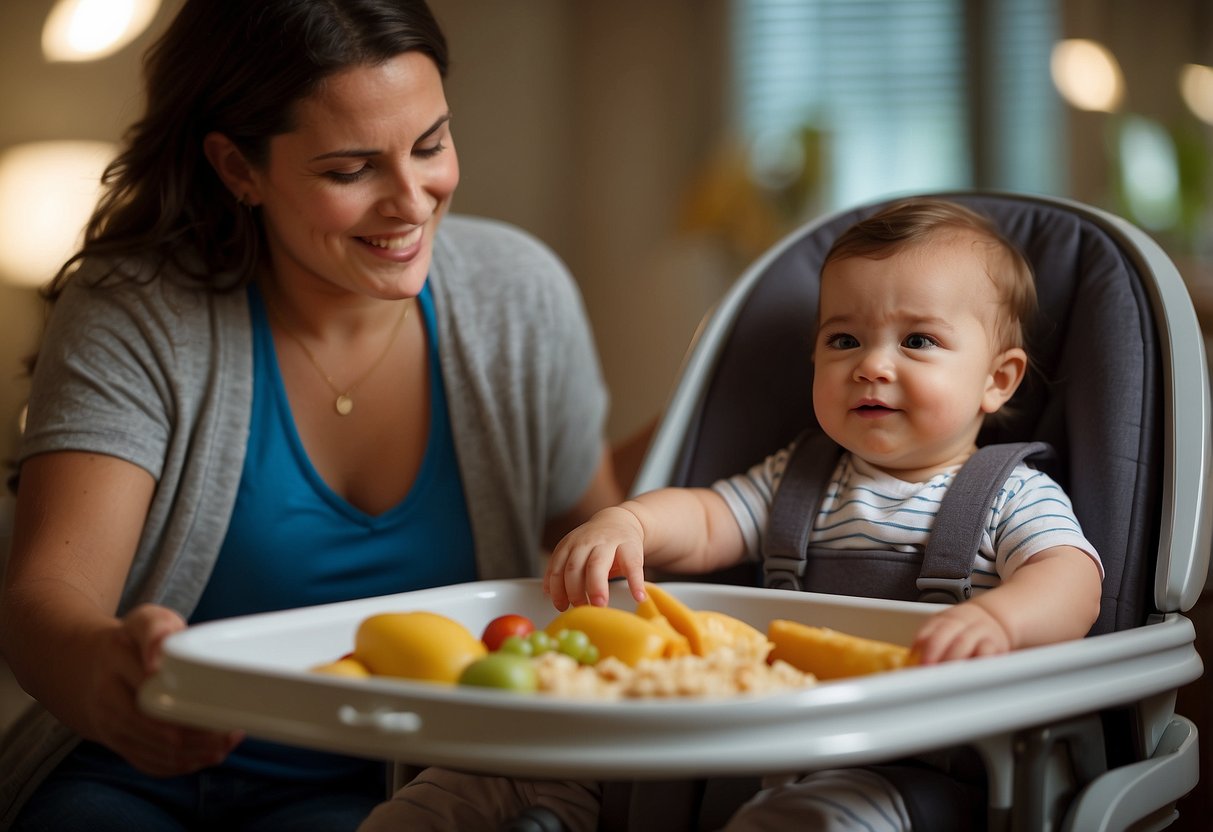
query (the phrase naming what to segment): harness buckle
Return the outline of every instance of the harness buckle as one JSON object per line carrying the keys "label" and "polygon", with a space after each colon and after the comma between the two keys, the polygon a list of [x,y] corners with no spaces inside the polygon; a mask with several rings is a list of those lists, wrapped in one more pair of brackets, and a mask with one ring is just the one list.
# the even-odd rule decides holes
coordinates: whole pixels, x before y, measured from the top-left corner
{"label": "harness buckle", "polygon": [[797,591],[803,591],[803,576],[806,566],[806,560],[802,558],[797,558],[777,556],[769,556],[764,559],[763,565],[764,571],[764,587],[771,589],[787,589]]}
{"label": "harness buckle", "polygon": [[972,594],[971,578],[967,576],[962,578],[944,578],[922,577],[917,578],[916,585],[920,593],[919,602],[956,604],[968,600]]}

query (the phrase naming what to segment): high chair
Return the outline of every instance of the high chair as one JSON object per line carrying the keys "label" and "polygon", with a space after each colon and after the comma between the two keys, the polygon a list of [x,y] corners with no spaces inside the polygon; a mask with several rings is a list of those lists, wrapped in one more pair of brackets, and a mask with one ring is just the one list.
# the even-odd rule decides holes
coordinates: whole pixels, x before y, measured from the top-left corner
{"label": "high chair", "polygon": [[[1056,198],[992,193],[938,193],[984,213],[1028,256],[1036,276],[1041,312],[1029,331],[1028,348],[1037,365],[1013,401],[1009,418],[989,426],[978,443],[1034,440],[1049,442],[1058,452],[1058,466],[1050,471],[1068,491],[1085,533],[1100,552],[1106,572],[1100,617],[1080,649],[1114,656],[1169,654],[1164,668],[1134,676],[1102,671],[1102,694],[1087,707],[1073,702],[1062,717],[1041,719],[1042,702],[1052,705],[1048,671],[1040,669],[1039,700],[999,702],[997,726],[980,718],[959,744],[976,751],[985,769],[989,830],[1064,830],[1160,829],[1174,822],[1174,802],[1197,785],[1197,727],[1173,710],[1177,688],[1201,675],[1192,626],[1182,614],[1194,605],[1206,581],[1212,514],[1208,489],[1210,412],[1204,343],[1190,299],[1175,265],[1147,235],[1124,220],[1092,207]],[[633,494],[668,485],[702,486],[750,467],[815,423],[811,395],[819,268],[837,234],[882,202],[820,218],[789,235],[747,270],[700,326],[633,489]],[[756,785],[754,778],[610,783],[604,823],[634,829],[715,828]],[[705,580],[753,585],[759,576],[747,566]],[[1081,698],[1090,692],[1063,685],[1052,691],[1053,698]],[[993,681],[984,696],[997,701],[1000,689]],[[855,758],[865,763],[880,756],[871,750]],[[858,575],[854,595],[865,594]]]}

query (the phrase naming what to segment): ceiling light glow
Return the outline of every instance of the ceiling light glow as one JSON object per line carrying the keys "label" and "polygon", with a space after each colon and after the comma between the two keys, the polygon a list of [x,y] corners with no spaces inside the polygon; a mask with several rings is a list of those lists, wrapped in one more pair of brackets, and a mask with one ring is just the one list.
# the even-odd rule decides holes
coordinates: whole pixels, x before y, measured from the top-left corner
{"label": "ceiling light glow", "polygon": [[13,146],[0,153],[0,279],[13,284],[37,286],[46,283],[79,246],[83,229],[101,193],[100,178],[105,167],[118,151],[114,144],[95,141],[46,141]]}
{"label": "ceiling light glow", "polygon": [[58,0],[48,16],[43,28],[42,45],[44,55],[48,61],[65,61],[70,62],[96,60],[114,54],[143,33],[155,17],[160,5],[160,0]]}
{"label": "ceiling light glow", "polygon": [[1051,57],[1051,72],[1054,83],[1060,94],[1072,106],[1086,111],[1114,112],[1118,110],[1124,95],[1124,84],[1122,72],[1116,59],[1108,49],[1096,41],[1081,39],[1069,39],[1057,42],[1054,46]]}
{"label": "ceiling light glow", "polygon": [[1187,64],[1180,70],[1180,91],[1185,104],[1196,117],[1209,124],[1213,124],[1213,67],[1196,64]]}

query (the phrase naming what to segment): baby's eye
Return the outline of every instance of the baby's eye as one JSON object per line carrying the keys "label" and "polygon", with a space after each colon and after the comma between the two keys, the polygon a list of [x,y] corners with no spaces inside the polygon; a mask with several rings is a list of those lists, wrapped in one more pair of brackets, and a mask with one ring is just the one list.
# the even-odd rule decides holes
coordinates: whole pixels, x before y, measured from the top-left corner
{"label": "baby's eye", "polygon": [[827,346],[834,349],[843,350],[856,349],[859,345],[859,341],[853,336],[846,333],[838,333],[830,335],[826,338],[825,342]]}
{"label": "baby's eye", "polygon": [[903,340],[903,346],[912,350],[919,350],[928,348],[938,346],[938,342],[930,336],[922,333],[912,333]]}

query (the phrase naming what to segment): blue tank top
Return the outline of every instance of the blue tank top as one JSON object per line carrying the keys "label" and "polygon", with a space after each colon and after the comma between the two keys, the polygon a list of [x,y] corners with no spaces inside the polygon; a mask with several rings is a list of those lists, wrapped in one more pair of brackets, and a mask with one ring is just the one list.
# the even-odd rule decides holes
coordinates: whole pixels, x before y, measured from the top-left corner
{"label": "blue tank top", "polygon": [[[428,337],[431,404],[429,436],[421,465],[411,490],[399,504],[379,515],[366,514],[335,493],[313,468],[296,429],[280,373],[262,298],[254,285],[248,289],[253,332],[254,388],[248,448],[229,529],[208,584],[189,622],[194,623],[234,616],[375,596],[470,581],[477,579],[471,528],[456,456],[439,363],[433,300],[427,284],[418,298]],[[229,765],[296,776],[328,776],[349,770],[349,758],[305,752],[250,740],[229,758]]]}

